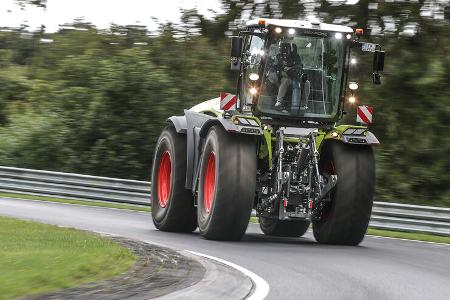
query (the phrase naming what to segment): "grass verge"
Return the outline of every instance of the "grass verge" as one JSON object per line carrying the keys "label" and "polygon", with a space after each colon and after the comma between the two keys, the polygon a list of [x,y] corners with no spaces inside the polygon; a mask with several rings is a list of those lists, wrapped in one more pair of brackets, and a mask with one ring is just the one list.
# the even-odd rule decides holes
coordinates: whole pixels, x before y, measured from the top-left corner
{"label": "grass verge", "polygon": [[127,249],[109,240],[90,233],[33,222],[0,217],[0,299],[9,299],[21,296],[37,294],[76,286],[84,283],[98,281],[127,271],[137,259],[133,253]]}
{"label": "grass verge", "polygon": [[18,198],[23,199],[45,201],[63,203],[77,204],[82,205],[95,206],[113,208],[126,209],[138,211],[143,211],[148,212],[152,211],[150,207],[135,205],[128,204],[112,203],[97,201],[88,201],[82,200],[68,199],[53,197],[34,195],[25,194],[7,193],[0,193],[0,197]]}
{"label": "grass verge", "polygon": [[395,231],[386,230],[382,230],[369,228],[367,234],[377,236],[397,238],[413,240],[432,242],[450,244],[450,237],[445,236],[441,236],[425,233],[415,233]]}

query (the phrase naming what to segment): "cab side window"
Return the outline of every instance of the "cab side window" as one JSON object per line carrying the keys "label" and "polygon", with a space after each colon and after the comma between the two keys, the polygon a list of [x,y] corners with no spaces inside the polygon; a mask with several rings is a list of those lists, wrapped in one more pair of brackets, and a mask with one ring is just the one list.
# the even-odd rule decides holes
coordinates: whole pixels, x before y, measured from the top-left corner
{"label": "cab side window", "polygon": [[243,86],[241,90],[242,92],[241,96],[244,103],[248,105],[252,103],[252,96],[249,91],[252,85],[252,81],[250,80],[249,75],[254,73],[259,75],[260,68],[262,59],[264,55],[264,41],[259,37],[255,36],[251,36],[251,38],[249,46],[246,50],[246,57],[244,62],[245,64],[245,70],[242,81]]}

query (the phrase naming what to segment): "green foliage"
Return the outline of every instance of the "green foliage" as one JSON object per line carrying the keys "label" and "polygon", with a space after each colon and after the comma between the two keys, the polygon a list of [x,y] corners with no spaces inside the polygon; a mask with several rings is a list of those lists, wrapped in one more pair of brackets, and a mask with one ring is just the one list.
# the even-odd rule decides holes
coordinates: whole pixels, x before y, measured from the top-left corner
{"label": "green foliage", "polygon": [[[93,27],[87,31],[67,30],[51,35],[55,42],[51,45],[37,45],[31,57],[21,57],[19,61],[29,61],[28,67],[22,75],[14,77],[12,67],[0,74],[0,118],[4,125],[0,130],[0,164],[16,166],[149,180],[154,144],[168,117],[174,114],[182,114],[183,110],[205,99],[214,97],[230,84],[223,76],[226,57],[211,47],[206,39],[200,36],[193,36],[176,39],[177,31],[170,26],[165,26],[160,36],[151,38],[135,32],[135,28],[113,28],[131,36],[100,35]],[[9,35],[8,39],[20,39],[20,37]],[[145,41],[148,45],[134,45]]]}
{"label": "green foliage", "polygon": [[[379,42],[387,53],[382,86],[373,86],[370,81],[372,61],[370,55],[357,55],[359,64],[351,69],[351,79],[360,83],[359,97],[361,104],[373,105],[375,109],[375,122],[371,130],[380,138],[381,146],[376,148],[377,164],[377,199],[450,206],[450,159],[449,123],[450,117],[450,55],[449,2],[443,1],[427,6],[429,1],[408,2],[398,1],[385,2],[362,0],[356,5],[345,5],[345,2],[281,0],[276,2],[222,0],[225,13],[208,20],[193,10],[183,11],[183,25],[162,24],[158,35],[148,35],[145,27],[112,25],[109,31],[99,31],[91,24],[79,21],[74,24],[75,30],[64,29],[54,34],[38,32],[27,38],[20,32],[0,32],[0,165],[48,169],[108,176],[148,180],[155,141],[169,116],[179,114],[196,103],[215,97],[222,91],[235,91],[235,74],[230,73],[228,56],[229,44],[227,36],[236,31],[238,22],[254,17],[303,18],[313,16],[327,22],[365,28],[364,40]],[[348,114],[344,122],[355,122],[355,107],[347,107]],[[40,43],[40,38],[53,39],[51,44]]]}
{"label": "green foliage", "polygon": [[0,218],[0,269],[0,299],[11,299],[21,296],[37,294],[65,288],[73,287],[84,283],[98,281],[125,272],[134,262],[136,258],[130,251],[108,240],[92,234],[71,229],[66,229],[51,225],[40,224],[35,222],[21,221],[9,218]]}

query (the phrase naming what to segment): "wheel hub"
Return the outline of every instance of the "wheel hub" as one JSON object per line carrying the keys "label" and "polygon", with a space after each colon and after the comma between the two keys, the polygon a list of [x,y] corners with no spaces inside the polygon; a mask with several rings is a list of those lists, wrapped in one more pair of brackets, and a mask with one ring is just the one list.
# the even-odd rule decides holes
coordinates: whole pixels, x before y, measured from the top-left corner
{"label": "wheel hub", "polygon": [[169,200],[170,194],[171,172],[171,157],[169,151],[165,151],[162,155],[160,159],[158,171],[158,177],[157,181],[158,187],[158,202],[161,207],[166,207]]}
{"label": "wheel hub", "polygon": [[208,157],[208,158],[205,171],[204,186],[203,197],[204,201],[204,205],[206,212],[210,212],[214,198],[215,186],[216,161],[214,152],[211,152]]}

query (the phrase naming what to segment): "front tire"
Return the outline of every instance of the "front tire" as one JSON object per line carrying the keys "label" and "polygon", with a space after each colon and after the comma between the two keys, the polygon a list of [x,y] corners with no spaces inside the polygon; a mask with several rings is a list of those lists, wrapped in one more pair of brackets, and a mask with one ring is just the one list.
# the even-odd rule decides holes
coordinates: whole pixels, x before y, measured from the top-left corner
{"label": "front tire", "polygon": [[300,237],[304,235],[309,227],[310,223],[309,221],[301,220],[282,220],[274,219],[263,217],[259,217],[259,221],[260,227],[264,234],[269,236],[290,237]]}
{"label": "front tire", "polygon": [[329,193],[330,201],[323,208],[321,220],[313,222],[313,231],[315,239],[320,243],[331,244],[354,245],[358,245],[363,239],[367,230],[372,209],[375,178],[375,165],[373,151],[370,146],[356,146],[335,141],[331,141],[325,144],[320,159],[320,168],[322,173],[335,174],[338,176],[336,187]]}
{"label": "front tire", "polygon": [[256,142],[251,136],[227,133],[219,124],[211,127],[205,140],[201,162],[198,190],[198,200],[197,215],[200,234],[206,239],[221,240],[240,240],[245,232],[250,218],[253,201],[255,196],[256,176]]}
{"label": "front tire", "polygon": [[154,160],[152,171],[152,216],[153,222],[156,228],[163,231],[180,232],[191,232],[195,230],[197,226],[196,221],[196,214],[193,202],[193,197],[191,192],[185,188],[187,159],[187,147],[186,136],[177,133],[173,127],[169,126],[164,129],[159,137],[155,151]]}

